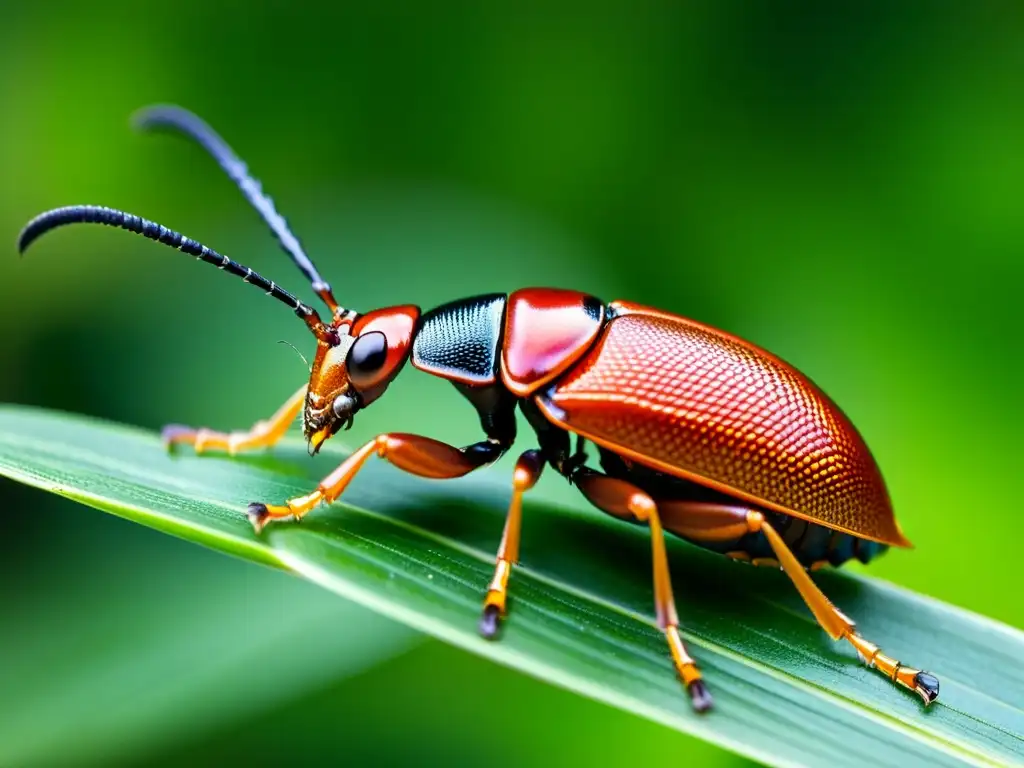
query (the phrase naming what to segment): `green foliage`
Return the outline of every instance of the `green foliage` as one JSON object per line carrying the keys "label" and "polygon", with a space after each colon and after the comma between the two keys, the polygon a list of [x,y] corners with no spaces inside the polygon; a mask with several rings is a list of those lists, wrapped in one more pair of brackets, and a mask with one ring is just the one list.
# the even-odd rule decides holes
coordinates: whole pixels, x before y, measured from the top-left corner
{"label": "green foliage", "polygon": [[289,570],[404,624],[533,676],[775,765],[804,762],[844,765],[921,763],[930,765],[997,764],[1019,760],[1024,746],[1024,634],[1005,626],[873,580],[830,573],[820,575],[824,590],[859,623],[863,633],[893,655],[938,674],[943,697],[929,709],[862,666],[846,647],[831,646],[782,574],[747,568],[673,540],[670,555],[686,637],[716,697],[717,709],[705,718],[693,714],[671,668],[664,643],[651,618],[648,546],[644,532],[588,512],[577,512],[526,502],[522,564],[514,573],[509,617],[501,642],[487,643],[474,633],[481,599],[490,575],[508,492],[504,479],[487,472],[458,482],[432,483],[405,476],[379,463],[371,463],[339,504],[311,515],[302,525],[274,525],[257,538],[241,511],[249,500],[277,501],[309,489],[338,454],[309,459],[294,441],[263,455],[235,458],[168,455],[151,433],[52,413],[8,407],[0,410],[0,474],[240,557]]}
{"label": "green foliage", "polygon": [[[198,556],[183,558],[176,547],[153,547],[140,528],[132,534],[106,529],[106,540],[77,539],[74,546],[40,566],[60,587],[23,580],[4,600],[4,615],[19,632],[0,635],[0,654],[5,660],[0,696],[0,764],[12,766],[146,764],[164,750],[212,737],[349,678],[420,643],[417,634],[286,574],[198,550]],[[93,559],[97,547],[121,545],[115,561],[102,566]],[[75,576],[62,579],[58,567]]]}

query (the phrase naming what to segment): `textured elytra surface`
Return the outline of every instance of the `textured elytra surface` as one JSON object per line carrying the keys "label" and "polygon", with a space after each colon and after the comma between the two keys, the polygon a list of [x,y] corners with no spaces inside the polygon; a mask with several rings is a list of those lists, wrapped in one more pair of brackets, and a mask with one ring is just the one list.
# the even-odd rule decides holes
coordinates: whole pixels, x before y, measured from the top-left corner
{"label": "textured elytra surface", "polygon": [[563,411],[566,426],[667,471],[700,480],[766,506],[820,522],[834,528],[893,544],[906,543],[897,527],[881,474],[862,438],[838,407],[799,372],[759,349],[729,335],[680,318],[643,313],[622,315],[609,323],[595,347],[558,385],[550,400]]}

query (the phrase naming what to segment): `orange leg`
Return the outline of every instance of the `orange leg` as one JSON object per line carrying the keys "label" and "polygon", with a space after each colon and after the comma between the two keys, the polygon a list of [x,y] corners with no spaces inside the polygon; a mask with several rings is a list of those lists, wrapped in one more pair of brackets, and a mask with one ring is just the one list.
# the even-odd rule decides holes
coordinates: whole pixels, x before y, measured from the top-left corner
{"label": "orange leg", "polygon": [[280,440],[301,410],[306,396],[307,384],[303,386],[289,398],[269,419],[256,422],[249,430],[227,433],[214,431],[204,428],[195,429],[178,425],[168,425],[163,428],[161,436],[163,441],[168,447],[180,443],[193,445],[196,452],[201,453],[209,449],[224,450],[233,455],[240,451],[271,446]]}
{"label": "orange leg", "polygon": [[813,581],[805,568],[793,554],[782,538],[758,511],[739,506],[732,506],[674,501],[663,505],[673,531],[696,541],[727,541],[747,532],[755,533],[760,531],[765,535],[777,558],[769,563],[781,568],[789,577],[819,624],[834,640],[844,639],[851,643],[864,663],[882,673],[896,684],[916,692],[927,706],[939,696],[939,681],[933,674],[903,665],[857,633],[855,623],[836,608]]}
{"label": "orange leg", "polygon": [[253,503],[249,505],[247,514],[257,533],[271,520],[292,517],[298,520],[320,503],[329,503],[338,498],[368,459],[375,454],[389,461],[399,469],[423,477],[441,479],[460,477],[499,458],[506,448],[495,441],[483,441],[462,449],[425,437],[410,434],[388,433],[380,435],[357,450],[324,479],[312,493],[291,499],[281,506]]}
{"label": "orange leg", "polygon": [[489,640],[496,636],[501,618],[506,614],[506,609],[508,582],[512,566],[518,562],[521,529],[522,507],[522,495],[535,486],[541,475],[544,465],[544,458],[540,450],[530,450],[523,453],[518,460],[514,471],[513,482],[513,493],[508,510],[502,539],[498,550],[495,572],[485,599],[480,625],[480,633]]}
{"label": "orange leg", "polygon": [[572,480],[591,503],[609,514],[624,519],[645,522],[649,525],[651,533],[656,614],[659,626],[664,630],[674,665],[681,679],[685,683],[695,709],[700,713],[712,707],[712,697],[693,658],[688,654],[678,630],[679,621],[674,601],[662,526],[657,504],[648,495],[630,483],[584,468],[573,474]]}

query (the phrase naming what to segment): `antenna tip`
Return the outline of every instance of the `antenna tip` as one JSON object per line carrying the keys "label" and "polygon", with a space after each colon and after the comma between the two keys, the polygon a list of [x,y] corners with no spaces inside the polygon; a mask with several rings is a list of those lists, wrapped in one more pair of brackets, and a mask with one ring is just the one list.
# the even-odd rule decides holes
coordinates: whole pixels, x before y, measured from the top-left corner
{"label": "antenna tip", "polygon": [[46,231],[46,227],[41,226],[44,214],[43,216],[38,216],[29,221],[18,234],[16,244],[19,255],[23,255],[29,246],[42,234]]}
{"label": "antenna tip", "polygon": [[18,254],[23,254],[28,247],[37,239],[50,230],[67,224],[92,221],[104,223],[106,214],[113,213],[112,209],[108,209],[97,206],[83,205],[74,205],[54,209],[41,213],[28,222],[20,232],[17,241]]}

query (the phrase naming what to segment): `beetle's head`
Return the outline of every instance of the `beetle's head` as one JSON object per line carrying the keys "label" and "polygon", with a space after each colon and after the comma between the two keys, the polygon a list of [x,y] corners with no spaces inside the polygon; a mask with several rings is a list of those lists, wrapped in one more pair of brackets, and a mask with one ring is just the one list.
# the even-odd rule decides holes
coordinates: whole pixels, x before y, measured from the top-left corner
{"label": "beetle's head", "polygon": [[349,429],[357,411],[369,405],[380,397],[408,359],[419,311],[418,307],[408,305],[373,311],[364,315],[347,314],[335,321],[336,339],[319,340],[312,367],[303,420],[304,433],[311,454],[316,453],[324,442],[342,428]]}
{"label": "beetle's head", "polygon": [[322,443],[341,428],[350,426],[357,411],[379,398],[407,360],[420,311],[416,306],[398,306],[361,315],[338,305],[329,283],[325,282],[282,216],[277,212],[271,199],[262,193],[260,183],[247,174],[246,166],[212,128],[187,110],[167,105],[149,108],[138,114],[135,122],[142,128],[171,128],[191,137],[210,153],[229,174],[268,225],[289,257],[310,282],[313,290],[327,306],[334,320],[326,324],[317,312],[270,279],[192,239],[149,220],[119,210],[96,206],[69,206],[48,211],[29,222],[19,235],[18,246],[21,252],[37,238],[56,227],[79,223],[101,224],[131,231],[193,256],[260,289],[264,293],[288,306],[317,338],[318,345],[311,372],[303,418],[304,432],[312,454],[318,451]]}

